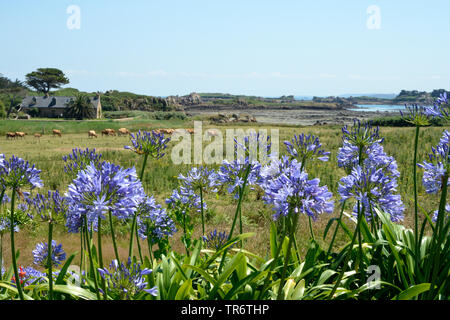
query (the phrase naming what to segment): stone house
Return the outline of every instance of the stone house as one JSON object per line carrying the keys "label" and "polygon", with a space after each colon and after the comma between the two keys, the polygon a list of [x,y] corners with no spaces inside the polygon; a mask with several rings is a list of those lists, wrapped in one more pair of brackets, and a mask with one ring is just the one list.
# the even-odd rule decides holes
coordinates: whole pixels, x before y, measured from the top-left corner
{"label": "stone house", "polygon": [[[37,108],[39,111],[39,117],[58,118],[62,118],[67,104],[71,100],[75,97],[59,96],[46,96],[31,96],[25,97],[22,101],[20,105],[22,111],[26,112],[33,108]],[[96,119],[101,118],[102,110],[100,98],[100,95],[96,95],[95,97],[89,97],[90,101],[96,111]]]}

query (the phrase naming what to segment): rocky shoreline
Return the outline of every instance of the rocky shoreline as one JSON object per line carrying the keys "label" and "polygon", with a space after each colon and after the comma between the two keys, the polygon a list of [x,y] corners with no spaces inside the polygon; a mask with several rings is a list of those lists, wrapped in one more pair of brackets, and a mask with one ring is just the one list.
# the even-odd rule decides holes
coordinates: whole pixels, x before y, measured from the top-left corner
{"label": "rocky shoreline", "polygon": [[[196,106],[185,108],[186,115],[195,116],[201,115],[213,120],[212,122],[220,123],[229,122],[224,120],[218,121],[225,118],[236,119],[242,119],[238,122],[255,122],[267,124],[272,124],[299,125],[304,126],[315,125],[336,124],[343,125],[352,123],[354,119],[365,120],[370,120],[376,118],[398,116],[400,112],[393,112],[387,111],[383,112],[377,111],[356,111],[345,109],[300,108],[254,108],[244,108],[220,107],[216,108]],[[215,119],[219,119],[217,122]]]}

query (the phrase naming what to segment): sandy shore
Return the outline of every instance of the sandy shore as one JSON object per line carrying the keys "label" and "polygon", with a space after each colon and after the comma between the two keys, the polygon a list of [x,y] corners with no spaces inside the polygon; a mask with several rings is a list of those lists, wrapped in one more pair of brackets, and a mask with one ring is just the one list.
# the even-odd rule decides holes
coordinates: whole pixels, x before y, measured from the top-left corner
{"label": "sandy shore", "polygon": [[362,120],[368,120],[381,117],[390,116],[398,116],[399,112],[384,112],[354,111],[342,109],[341,110],[325,109],[279,109],[257,108],[250,108],[246,109],[242,108],[237,109],[231,108],[221,108],[215,109],[200,107],[189,107],[185,109],[187,114],[192,115],[209,115],[213,116],[219,113],[229,114],[236,113],[234,114],[246,113],[256,118],[257,122],[271,124],[309,125],[330,124],[351,124],[355,118]]}

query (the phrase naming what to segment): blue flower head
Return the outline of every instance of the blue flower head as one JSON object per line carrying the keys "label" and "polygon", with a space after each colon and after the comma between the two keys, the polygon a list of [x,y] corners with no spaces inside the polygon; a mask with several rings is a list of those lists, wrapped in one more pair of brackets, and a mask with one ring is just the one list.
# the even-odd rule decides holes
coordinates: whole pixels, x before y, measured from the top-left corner
{"label": "blue flower head", "polygon": [[312,160],[317,159],[321,161],[328,161],[329,159],[330,152],[327,152],[323,149],[321,149],[322,145],[319,140],[319,138],[313,135],[307,135],[303,134],[298,135],[294,135],[291,141],[284,141],[285,146],[286,145],[288,153],[294,158],[296,158],[301,162],[310,159]]}
{"label": "blue flower head", "polygon": [[147,268],[141,269],[141,264],[133,263],[129,257],[126,265],[122,262],[119,267],[117,260],[113,260],[108,269],[106,268],[97,268],[101,276],[105,281],[108,287],[109,294],[120,300],[133,299],[141,292],[146,292],[154,296],[157,296],[157,287],[147,288],[146,275],[150,274],[152,270]]}
{"label": "blue flower head", "polygon": [[157,205],[153,197],[146,197],[143,202],[139,205],[138,210],[137,222],[138,228],[138,235],[144,239],[148,238],[153,245],[163,238],[166,237],[172,236],[176,231],[175,225],[172,219],[168,215],[165,209],[162,208],[161,205]]}
{"label": "blue flower head", "polygon": [[0,189],[4,190],[5,189],[9,188],[17,190],[26,187],[30,187],[30,189],[41,188],[43,185],[40,175],[41,170],[36,169],[34,165],[30,165],[29,162],[21,158],[16,157],[13,155],[9,160],[5,160],[3,157],[0,166]]}
{"label": "blue flower head", "polygon": [[263,197],[266,203],[271,204],[275,213],[273,217],[275,221],[281,216],[287,216],[291,213],[298,214],[305,214],[316,220],[319,215],[323,213],[333,213],[334,206],[331,193],[326,186],[319,186],[320,180],[316,178],[312,180],[308,179],[308,174],[301,170],[301,163],[294,159],[290,160],[286,155],[279,159],[275,159],[260,172],[264,180],[260,185],[266,194]]}
{"label": "blue flower head", "polygon": [[141,183],[137,176],[135,167],[126,169],[104,161],[98,169],[94,164],[88,165],[86,169],[78,173],[78,175],[69,186],[66,195],[66,199],[68,207],[66,218],[67,220],[66,225],[70,232],[79,232],[85,218],[88,224],[93,226],[95,230],[98,218],[105,219],[104,215],[109,211],[119,219],[126,219],[133,216],[138,206],[144,198],[145,194]]}
{"label": "blue flower head", "polygon": [[[449,151],[450,131],[445,130],[437,146],[432,148],[432,152],[429,156],[429,161],[425,161],[421,164],[416,164],[425,170],[424,172],[422,181],[424,186],[427,193],[436,193],[441,190],[445,174],[449,172],[450,168],[450,149]],[[450,180],[447,180],[447,185],[450,185]]]}
{"label": "blue flower head", "polygon": [[64,162],[65,162],[64,171],[73,178],[77,177],[78,172],[85,169],[89,164],[93,163],[97,168],[101,163],[101,159],[102,155],[97,153],[95,147],[93,150],[89,150],[89,148],[84,149],[74,148],[71,154],[62,157]]}
{"label": "blue flower head", "polygon": [[131,134],[131,140],[132,146],[125,146],[125,149],[129,149],[140,155],[145,155],[150,156],[156,159],[162,158],[166,154],[162,152],[167,148],[167,145],[171,138],[165,138],[163,133],[158,133],[155,131],[148,132],[139,130],[139,132],[135,134]]}
{"label": "blue flower head", "polygon": [[[32,251],[34,259],[34,264],[38,265],[45,268],[49,268],[50,267],[48,259],[48,243],[41,243],[43,242],[37,244],[35,250]],[[60,265],[62,261],[66,260],[66,254],[62,248],[62,244],[57,245],[56,241],[52,239],[51,248],[51,262],[50,262],[52,266],[56,266]]]}

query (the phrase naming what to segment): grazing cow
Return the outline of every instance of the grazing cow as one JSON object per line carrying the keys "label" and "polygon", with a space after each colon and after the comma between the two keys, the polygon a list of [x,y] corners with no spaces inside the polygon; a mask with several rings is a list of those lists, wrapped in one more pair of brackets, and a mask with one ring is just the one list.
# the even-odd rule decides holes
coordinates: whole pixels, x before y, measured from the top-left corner
{"label": "grazing cow", "polygon": [[42,136],[42,134],[38,133],[36,133],[35,132],[34,137],[40,139]]}
{"label": "grazing cow", "polygon": [[118,134],[119,136],[124,135],[128,135],[132,133],[127,129],[125,128],[121,128],[119,129],[118,130]]}
{"label": "grazing cow", "polygon": [[90,137],[94,137],[97,138],[97,135],[95,131],[94,130],[90,130],[89,129],[88,134],[89,139]]}
{"label": "grazing cow", "polygon": [[60,130],[54,129],[52,130],[53,136],[59,135],[57,136],[62,137],[62,132]]}
{"label": "grazing cow", "polygon": [[213,129],[209,129],[208,131],[207,129],[207,135],[212,137],[213,135],[214,137],[219,135],[218,131]]}
{"label": "grazing cow", "polygon": [[16,137],[19,137],[24,138],[27,134],[23,132],[15,132]]}
{"label": "grazing cow", "polygon": [[15,139],[16,137],[16,136],[15,132],[7,132],[6,135],[6,139]]}
{"label": "grazing cow", "polygon": [[194,134],[194,129],[186,129],[188,133],[193,134]]}
{"label": "grazing cow", "polygon": [[159,132],[160,133],[168,134],[170,135],[176,130],[172,129],[162,129],[158,130]]}
{"label": "grazing cow", "polygon": [[105,135],[109,136],[109,135],[113,136],[117,135],[116,134],[114,129],[108,129],[110,128],[106,129],[105,129],[100,132],[102,132],[102,136]]}

